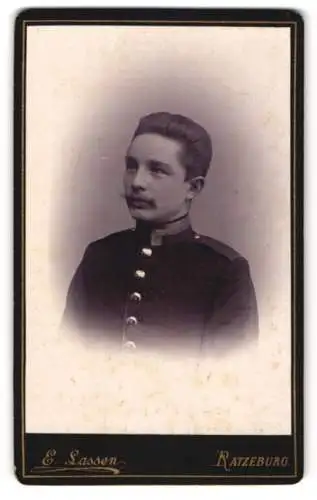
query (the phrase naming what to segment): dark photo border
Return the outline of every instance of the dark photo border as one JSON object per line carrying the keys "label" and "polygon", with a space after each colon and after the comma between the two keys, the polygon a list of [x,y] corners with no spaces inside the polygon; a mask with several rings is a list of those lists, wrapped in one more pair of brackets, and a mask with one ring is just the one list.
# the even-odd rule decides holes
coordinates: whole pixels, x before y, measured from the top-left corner
{"label": "dark photo border", "polygon": [[[24,9],[17,16],[15,23],[14,100],[14,430],[15,472],[19,481],[25,484],[257,484],[297,483],[303,476],[303,299],[303,145],[304,23],[300,14],[294,10],[276,9],[142,9],[59,9]],[[25,342],[26,338],[25,245],[25,122],[26,84],[25,80],[27,43],[26,30],[28,25],[107,25],[158,25],[215,26],[242,26],[291,27],[291,186],[291,252],[292,274],[291,279],[292,323],[292,435],[245,435],[241,436],[217,435],[162,435],[33,434],[25,432]],[[71,450],[81,449],[82,455],[95,458],[82,466],[66,465]]]}

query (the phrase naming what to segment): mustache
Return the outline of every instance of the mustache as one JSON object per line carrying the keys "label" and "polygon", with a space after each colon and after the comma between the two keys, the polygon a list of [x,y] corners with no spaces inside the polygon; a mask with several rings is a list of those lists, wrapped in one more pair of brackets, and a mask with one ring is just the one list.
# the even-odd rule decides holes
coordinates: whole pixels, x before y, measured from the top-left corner
{"label": "mustache", "polygon": [[120,197],[125,199],[128,205],[131,204],[133,204],[133,202],[142,202],[147,204],[151,207],[155,208],[156,206],[156,204],[154,200],[150,198],[142,196],[141,196],[138,194],[129,194],[121,193]]}

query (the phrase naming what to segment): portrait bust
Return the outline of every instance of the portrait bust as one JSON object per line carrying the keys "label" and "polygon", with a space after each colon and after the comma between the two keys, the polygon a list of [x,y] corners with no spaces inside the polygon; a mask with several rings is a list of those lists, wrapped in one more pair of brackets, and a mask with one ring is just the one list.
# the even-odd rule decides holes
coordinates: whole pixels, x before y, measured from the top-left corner
{"label": "portrait bust", "polygon": [[210,136],[203,127],[188,117],[167,112],[156,112],[141,118],[126,152],[126,162],[123,182],[125,199],[135,227],[117,232],[89,244],[69,286],[63,320],[63,325],[75,328],[84,335],[103,337],[118,349],[185,350],[197,354],[217,352],[257,338],[258,332],[258,316],[256,298],[248,261],[234,249],[210,237],[197,233],[191,225],[190,210],[193,201],[203,189],[212,158],[212,144]]}

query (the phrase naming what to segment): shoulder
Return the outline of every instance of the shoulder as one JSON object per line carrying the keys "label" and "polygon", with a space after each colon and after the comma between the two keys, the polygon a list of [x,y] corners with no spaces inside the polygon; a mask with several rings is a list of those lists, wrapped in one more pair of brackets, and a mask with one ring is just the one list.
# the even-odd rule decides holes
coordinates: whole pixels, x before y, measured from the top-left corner
{"label": "shoulder", "polygon": [[225,244],[220,241],[210,237],[202,235],[198,235],[199,237],[194,239],[203,251],[205,257],[200,260],[205,263],[206,266],[212,262],[212,266],[217,269],[218,276],[225,281],[230,283],[239,281],[250,282],[251,278],[251,274],[249,262],[246,258],[233,248]]}
{"label": "shoulder", "polygon": [[122,245],[126,246],[128,243],[133,241],[134,237],[134,229],[127,229],[118,232],[112,233],[94,241],[89,244],[86,249],[85,254],[95,254],[100,252],[104,252],[106,250],[116,249],[122,246]]}
{"label": "shoulder", "polygon": [[207,252],[214,256],[216,256],[223,260],[225,260],[229,263],[238,260],[246,260],[243,256],[233,248],[227,245],[220,241],[205,235],[196,234],[195,239],[195,243]]}

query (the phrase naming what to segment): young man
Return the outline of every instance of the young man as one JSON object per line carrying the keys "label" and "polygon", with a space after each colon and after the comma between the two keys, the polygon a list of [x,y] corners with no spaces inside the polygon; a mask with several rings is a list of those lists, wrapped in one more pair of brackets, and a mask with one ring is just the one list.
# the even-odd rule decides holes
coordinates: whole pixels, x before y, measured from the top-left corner
{"label": "young man", "polygon": [[75,326],[87,334],[97,334],[126,349],[150,349],[165,348],[171,351],[185,349],[192,353],[211,352],[238,344],[243,340],[257,337],[258,323],[256,299],[247,261],[231,248],[211,238],[197,234],[191,227],[189,213],[192,201],[202,190],[212,157],[211,138],[201,126],[184,116],[162,112],[148,115],[141,119],[127,151],[124,179],[125,198],[131,215],[136,222],[135,228],[113,234],[90,244],[87,249],[70,285],[64,317],[66,323]]}

